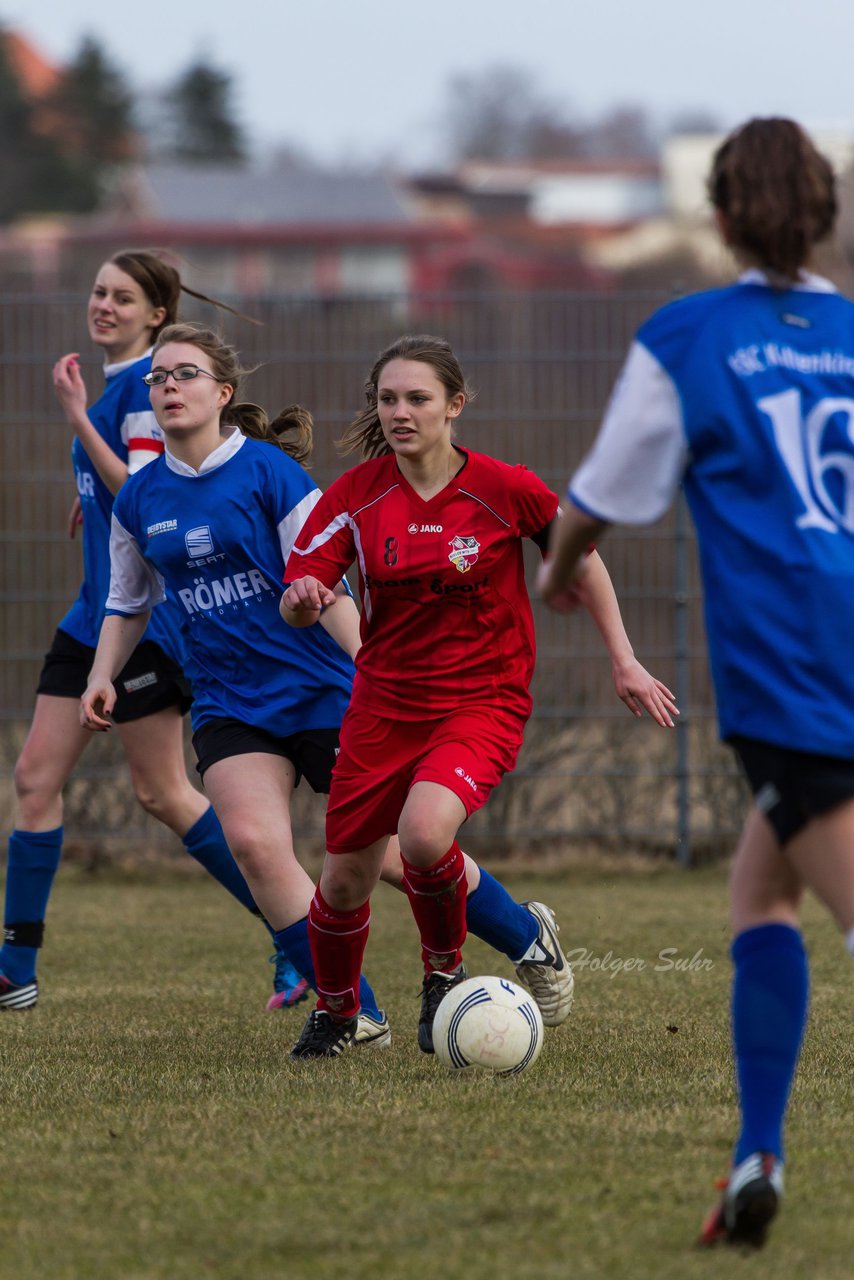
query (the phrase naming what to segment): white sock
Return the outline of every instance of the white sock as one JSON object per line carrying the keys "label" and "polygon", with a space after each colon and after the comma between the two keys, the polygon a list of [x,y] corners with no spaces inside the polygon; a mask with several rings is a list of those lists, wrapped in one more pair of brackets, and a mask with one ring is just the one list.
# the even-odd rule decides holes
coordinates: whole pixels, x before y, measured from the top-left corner
{"label": "white sock", "polygon": [[850,953],[854,956],[854,926],[848,932],[846,936],[846,946]]}

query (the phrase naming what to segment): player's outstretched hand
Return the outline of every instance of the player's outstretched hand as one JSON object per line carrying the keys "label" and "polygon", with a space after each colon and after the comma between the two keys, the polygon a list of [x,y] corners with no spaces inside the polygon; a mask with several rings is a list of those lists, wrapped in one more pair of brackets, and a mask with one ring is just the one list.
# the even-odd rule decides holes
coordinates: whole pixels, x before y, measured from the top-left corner
{"label": "player's outstretched hand", "polygon": [[674,718],[680,714],[672,692],[659,680],[651,675],[634,657],[620,664],[612,664],[612,672],[617,695],[635,716],[641,718],[644,708],[652,718],[663,727],[674,728]]}
{"label": "player's outstretched hand", "polygon": [[87,390],[79,368],[78,353],[70,353],[58,359],[53,369],[53,383],[56,394],[70,422],[85,413],[87,401]]}
{"label": "player's outstretched hand", "polygon": [[82,697],[80,704],[80,721],[82,726],[92,731],[107,732],[113,726],[110,717],[116,701],[116,690],[110,681],[91,681]]}
{"label": "player's outstretched hand", "polygon": [[283,594],[280,604],[280,613],[286,622],[297,627],[310,625],[317,621],[321,610],[334,604],[336,599],[335,592],[327,587],[319,580],[309,575],[292,581]]}

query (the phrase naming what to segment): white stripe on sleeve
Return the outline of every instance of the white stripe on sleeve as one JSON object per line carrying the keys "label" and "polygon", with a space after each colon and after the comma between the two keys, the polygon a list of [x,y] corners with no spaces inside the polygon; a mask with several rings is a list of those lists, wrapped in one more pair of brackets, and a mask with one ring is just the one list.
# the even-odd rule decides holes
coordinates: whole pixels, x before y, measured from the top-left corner
{"label": "white stripe on sleeve", "polygon": [[314,536],[308,546],[303,548],[294,546],[293,550],[296,554],[306,556],[311,554],[324,545],[341,529],[349,526],[355,528],[353,520],[348,512],[344,512],[335,517],[326,527]]}
{"label": "white stripe on sleeve", "polygon": [[640,342],[634,341],[607,408],[600,431],[588,455],[570,481],[567,496],[586,512],[609,523],[646,524],[661,518],[672,501],[688,457],[681,403],[675,384],[660,362]]}
{"label": "white stripe on sleeve", "polygon": [[111,574],[110,586],[105,609],[131,615],[142,613],[166,600],[166,595],[163,578],[144,558],[137,542],[113,514],[111,524],[110,548]]}
{"label": "white stripe on sleeve", "polygon": [[316,488],[301,499],[291,511],[278,523],[278,533],[284,564],[286,564],[293,548],[295,540],[309,515],[321,497],[321,491]]}

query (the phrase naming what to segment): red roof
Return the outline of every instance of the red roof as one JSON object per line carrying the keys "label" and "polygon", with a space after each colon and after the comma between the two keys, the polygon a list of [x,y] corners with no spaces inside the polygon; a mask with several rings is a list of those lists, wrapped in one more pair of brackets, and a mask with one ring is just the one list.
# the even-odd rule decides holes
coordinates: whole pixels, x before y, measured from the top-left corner
{"label": "red roof", "polygon": [[46,61],[30,42],[26,38],[15,32],[7,31],[3,35],[9,60],[24,93],[31,100],[36,101],[45,97],[54,89],[60,77],[59,69]]}

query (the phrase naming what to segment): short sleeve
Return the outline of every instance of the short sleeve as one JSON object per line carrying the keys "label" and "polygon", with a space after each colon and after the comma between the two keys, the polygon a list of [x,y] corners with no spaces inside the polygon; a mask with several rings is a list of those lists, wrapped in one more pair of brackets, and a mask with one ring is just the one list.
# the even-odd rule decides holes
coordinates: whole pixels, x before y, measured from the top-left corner
{"label": "short sleeve", "polygon": [[348,497],[346,477],[342,477],[317,497],[295,537],[286,562],[284,582],[288,583],[300,577],[313,576],[332,589],[344,575],[357,556],[354,533],[355,525]]}
{"label": "short sleeve", "polygon": [[559,503],[557,495],[536,475],[520,464],[513,468],[514,490],[514,499],[518,536],[534,538],[548,526],[556,515]]}
{"label": "short sleeve", "polygon": [[670,505],[686,463],[688,454],[680,397],[672,378],[651,352],[640,342],[635,340],[614,390],[599,433],[589,453],[570,481],[567,492],[571,501],[591,516],[609,523],[644,524],[658,520]]}

